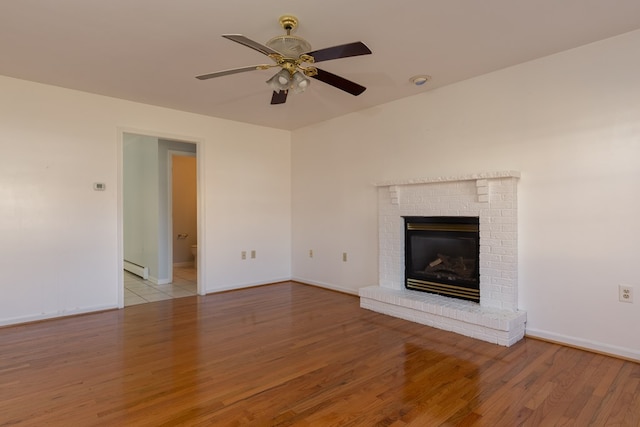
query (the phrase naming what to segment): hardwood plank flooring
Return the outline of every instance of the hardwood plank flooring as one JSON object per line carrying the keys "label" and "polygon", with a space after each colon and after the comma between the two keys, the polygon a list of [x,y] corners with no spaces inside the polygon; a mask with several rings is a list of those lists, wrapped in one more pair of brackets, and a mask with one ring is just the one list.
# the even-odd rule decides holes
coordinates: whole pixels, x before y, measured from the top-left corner
{"label": "hardwood plank flooring", "polygon": [[288,282],[201,297],[189,297],[133,306],[119,310],[0,328],[0,425],[51,426],[387,426],[579,426],[640,426],[640,364],[527,338],[509,349],[361,309],[357,297]]}

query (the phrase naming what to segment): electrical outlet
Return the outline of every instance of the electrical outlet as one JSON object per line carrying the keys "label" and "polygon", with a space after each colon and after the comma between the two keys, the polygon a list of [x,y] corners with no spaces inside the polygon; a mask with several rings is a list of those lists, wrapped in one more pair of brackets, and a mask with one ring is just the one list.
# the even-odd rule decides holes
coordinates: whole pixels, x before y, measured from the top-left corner
{"label": "electrical outlet", "polygon": [[241,258],[242,260],[246,260],[247,255],[246,251],[242,251],[241,254]]}
{"label": "electrical outlet", "polygon": [[251,258],[254,259],[256,258],[256,250],[252,250],[251,253]]}
{"label": "electrical outlet", "polygon": [[309,257],[312,258],[313,258],[313,251],[311,248],[309,251]]}
{"label": "electrical outlet", "polygon": [[347,262],[347,253],[345,252],[343,252],[342,257],[343,262]]}
{"label": "electrical outlet", "polygon": [[632,303],[633,301],[633,287],[626,285],[619,285],[619,301],[622,302]]}

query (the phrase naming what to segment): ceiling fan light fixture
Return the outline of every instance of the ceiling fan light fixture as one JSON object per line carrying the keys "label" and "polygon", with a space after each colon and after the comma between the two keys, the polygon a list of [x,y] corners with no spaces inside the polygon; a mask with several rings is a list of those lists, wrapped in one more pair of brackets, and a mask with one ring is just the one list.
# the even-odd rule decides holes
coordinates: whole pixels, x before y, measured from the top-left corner
{"label": "ceiling fan light fixture", "polygon": [[273,76],[268,80],[266,82],[272,90],[277,92],[283,90],[288,90],[291,84],[291,76],[289,72],[285,69],[281,69],[280,71]]}
{"label": "ceiling fan light fixture", "polygon": [[302,72],[296,71],[292,77],[292,81],[291,88],[292,92],[296,94],[304,92],[308,88],[310,81]]}

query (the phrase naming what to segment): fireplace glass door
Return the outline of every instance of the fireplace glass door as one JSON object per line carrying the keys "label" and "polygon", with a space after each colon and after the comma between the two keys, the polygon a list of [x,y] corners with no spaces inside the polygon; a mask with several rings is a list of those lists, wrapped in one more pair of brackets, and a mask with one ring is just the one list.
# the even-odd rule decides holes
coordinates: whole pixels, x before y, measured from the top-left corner
{"label": "fireplace glass door", "polygon": [[409,289],[433,293],[456,298],[478,302],[480,301],[479,283],[479,219],[475,217],[404,217],[405,223],[405,286]]}

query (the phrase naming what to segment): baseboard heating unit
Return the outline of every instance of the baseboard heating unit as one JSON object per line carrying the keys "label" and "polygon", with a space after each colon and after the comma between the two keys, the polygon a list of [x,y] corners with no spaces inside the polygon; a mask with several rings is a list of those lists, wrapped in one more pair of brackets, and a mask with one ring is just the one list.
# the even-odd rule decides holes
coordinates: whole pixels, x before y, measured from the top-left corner
{"label": "baseboard heating unit", "polygon": [[149,276],[149,269],[148,267],[144,267],[134,263],[124,260],[124,270],[125,270],[142,278],[146,280],[148,280]]}

